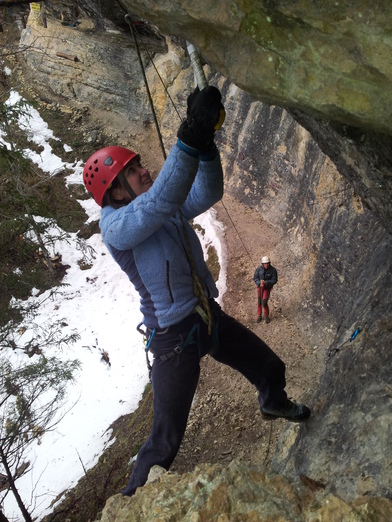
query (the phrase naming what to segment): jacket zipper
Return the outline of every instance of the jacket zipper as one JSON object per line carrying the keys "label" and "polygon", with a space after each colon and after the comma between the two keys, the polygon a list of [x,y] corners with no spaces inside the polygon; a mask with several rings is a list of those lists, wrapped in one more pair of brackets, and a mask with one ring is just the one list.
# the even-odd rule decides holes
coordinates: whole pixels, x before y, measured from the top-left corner
{"label": "jacket zipper", "polygon": [[166,260],[166,279],[167,285],[172,303],[174,303],[174,300],[170,285],[170,264],[168,260]]}

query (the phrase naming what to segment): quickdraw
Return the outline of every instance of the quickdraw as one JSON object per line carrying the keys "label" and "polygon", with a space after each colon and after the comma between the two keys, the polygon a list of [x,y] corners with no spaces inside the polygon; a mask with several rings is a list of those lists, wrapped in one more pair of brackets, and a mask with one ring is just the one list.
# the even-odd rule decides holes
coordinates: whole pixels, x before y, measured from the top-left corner
{"label": "quickdraw", "polygon": [[144,324],[142,322],[137,325],[137,331],[143,335],[143,341],[146,358],[147,367],[148,369],[149,379],[151,382],[151,376],[152,366],[149,359],[148,354],[149,349],[154,336],[155,336],[156,331],[155,327],[152,331],[150,335],[147,335],[147,331],[144,330],[140,327]]}

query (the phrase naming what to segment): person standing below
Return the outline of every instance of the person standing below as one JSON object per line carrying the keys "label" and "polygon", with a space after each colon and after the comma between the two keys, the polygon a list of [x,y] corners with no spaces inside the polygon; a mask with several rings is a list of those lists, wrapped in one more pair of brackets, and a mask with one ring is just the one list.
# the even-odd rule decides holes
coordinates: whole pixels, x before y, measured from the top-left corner
{"label": "person standing below", "polygon": [[188,96],[187,118],[179,127],[176,141],[154,183],[147,169],[143,167],[139,154],[120,146],[110,146],[96,152],[86,162],[83,173],[83,180],[86,188],[102,208],[100,223],[102,238],[109,251],[139,293],[148,350],[154,356],[151,373],[153,396],[153,422],[150,435],[139,451],[128,485],[120,493],[131,497],[138,488],[146,483],[150,469],[156,464],[168,470],[177,454],[184,435],[190,410],[200,375],[200,360],[207,354],[244,375],[257,388],[261,417],[265,420],[284,418],[293,422],[307,421],[311,413],[306,406],[288,399],[285,389],[285,364],[258,336],[235,319],[224,313],[216,301],[218,290],[204,259],[201,244],[189,221],[213,206],[223,195],[223,174],[219,152],[214,142],[215,128],[222,117],[223,107],[219,90],[210,86]]}
{"label": "person standing below", "polygon": [[268,302],[271,290],[278,280],[277,271],[271,264],[268,256],[262,256],[261,265],[257,268],[254,274],[254,281],[257,287],[257,294],[258,298],[257,307],[257,323],[262,322],[262,312],[264,309],[264,314],[266,319],[266,323],[270,322]]}

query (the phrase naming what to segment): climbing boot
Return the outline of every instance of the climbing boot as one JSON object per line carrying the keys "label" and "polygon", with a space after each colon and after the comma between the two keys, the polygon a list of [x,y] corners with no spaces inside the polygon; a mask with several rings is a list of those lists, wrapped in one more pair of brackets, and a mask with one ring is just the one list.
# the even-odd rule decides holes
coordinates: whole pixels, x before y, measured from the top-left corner
{"label": "climbing boot", "polygon": [[265,317],[267,318],[265,319],[267,324],[271,322],[271,319],[269,317]]}
{"label": "climbing boot", "polygon": [[259,323],[262,322],[262,316],[260,315],[257,316],[257,321],[255,322]]}
{"label": "climbing boot", "polygon": [[310,417],[311,413],[310,409],[306,406],[289,400],[288,398],[285,404],[281,407],[276,409],[272,409],[266,408],[261,409],[261,413],[263,420],[273,420],[277,418],[283,418],[289,421],[294,422],[301,422],[305,421]]}

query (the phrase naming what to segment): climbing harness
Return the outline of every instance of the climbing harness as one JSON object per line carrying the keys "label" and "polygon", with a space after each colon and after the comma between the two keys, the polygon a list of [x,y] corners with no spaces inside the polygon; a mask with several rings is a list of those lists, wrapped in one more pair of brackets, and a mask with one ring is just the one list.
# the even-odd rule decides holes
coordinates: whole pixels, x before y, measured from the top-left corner
{"label": "climbing harness", "polygon": [[354,340],[361,331],[361,327],[357,327],[354,331],[350,337],[337,347],[333,348],[328,351],[328,359],[333,355],[339,351],[346,343],[354,341]]}
{"label": "climbing harness", "polygon": [[[179,334],[180,342],[176,347],[167,353],[162,355],[156,355],[155,357],[161,360],[166,361],[179,354],[190,344],[194,344],[198,347],[199,361],[203,355],[200,325],[200,321],[195,321],[184,339],[182,334]],[[143,321],[137,325],[137,331],[143,335],[143,343],[145,347],[146,360],[149,373],[149,378],[151,381],[151,376],[152,366],[149,359],[148,354],[152,342],[155,336],[163,335],[169,332],[171,327],[168,327],[162,330],[155,328],[151,329],[147,327],[145,330],[142,329]],[[214,320],[212,327],[212,334],[208,334],[211,339],[211,347],[208,353],[212,355],[217,352],[219,342],[218,329],[218,320]],[[208,324],[207,317],[203,309],[197,304],[193,313],[198,313],[203,321]]]}
{"label": "climbing harness", "polygon": [[[144,323],[142,322],[137,325],[136,329],[139,333],[143,335],[143,341],[146,358],[147,368],[148,366],[149,378],[151,382],[151,376],[152,366],[149,359],[148,354],[150,347],[155,335],[159,336],[165,334],[169,331],[169,327],[166,328],[160,331],[157,330],[157,328],[149,329],[144,330],[141,328]],[[173,350],[173,351],[180,354],[180,351],[176,351],[178,347]]]}

